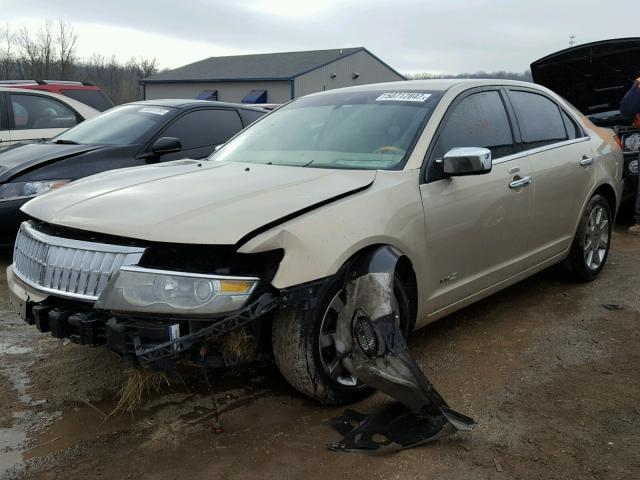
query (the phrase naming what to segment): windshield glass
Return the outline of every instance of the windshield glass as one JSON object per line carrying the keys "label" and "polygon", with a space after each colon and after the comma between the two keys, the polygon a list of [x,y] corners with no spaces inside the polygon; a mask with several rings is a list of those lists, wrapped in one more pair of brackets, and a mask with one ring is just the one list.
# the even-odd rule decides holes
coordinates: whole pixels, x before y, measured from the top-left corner
{"label": "windshield glass", "polygon": [[275,111],[257,122],[209,157],[211,160],[282,165],[361,169],[400,169],[416,138],[441,96],[442,92],[380,90],[361,92],[344,92],[307,97],[291,103]]}
{"label": "windshield glass", "polygon": [[54,138],[51,142],[58,143],[95,144],[108,145],[126,145],[138,143],[145,136],[160,125],[165,123],[166,119],[173,113],[174,109],[167,107],[140,105],[127,105],[111,109],[102,114],[85,121]]}

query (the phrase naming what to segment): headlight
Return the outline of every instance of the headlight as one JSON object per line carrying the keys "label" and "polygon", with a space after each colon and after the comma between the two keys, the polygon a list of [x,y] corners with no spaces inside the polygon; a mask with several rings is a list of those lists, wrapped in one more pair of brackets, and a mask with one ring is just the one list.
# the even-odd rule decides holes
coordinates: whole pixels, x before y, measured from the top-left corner
{"label": "headlight", "polygon": [[629,162],[628,167],[629,172],[635,175],[639,175],[639,161],[640,160],[636,159]]}
{"label": "headlight", "polygon": [[96,301],[95,308],[116,311],[167,314],[178,314],[200,316],[224,313],[239,309],[244,305],[260,279],[253,277],[231,277],[148,269],[134,266],[125,266],[120,269]]}
{"label": "headlight", "polygon": [[636,152],[640,151],[640,134],[636,133],[624,137],[624,151]]}
{"label": "headlight", "polygon": [[61,187],[69,183],[72,180],[66,179],[62,179],[58,180],[46,180],[26,182],[13,182],[0,185],[0,200],[10,200],[33,197]]}

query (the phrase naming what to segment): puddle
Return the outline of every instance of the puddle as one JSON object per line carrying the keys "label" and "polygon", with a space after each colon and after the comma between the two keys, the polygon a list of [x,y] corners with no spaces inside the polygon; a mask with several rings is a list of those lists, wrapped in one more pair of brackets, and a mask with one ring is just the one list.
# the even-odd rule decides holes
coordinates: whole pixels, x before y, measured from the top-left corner
{"label": "puddle", "polygon": [[[14,467],[18,465],[22,462],[22,448],[27,437],[27,433],[16,428],[13,427],[9,428],[0,428],[0,479]],[[19,418],[24,416],[24,412],[14,412],[14,420],[18,420]]]}
{"label": "puddle", "polygon": [[67,409],[52,422],[50,422],[46,430],[41,430],[30,438],[29,448],[24,453],[24,462],[36,457],[43,457],[53,453],[61,451],[87,441],[93,441],[100,438],[129,430],[133,425],[132,419],[127,416],[105,418],[106,412],[110,412],[114,407],[114,402],[102,402],[94,405],[89,405]]}
{"label": "puddle", "polygon": [[3,339],[12,343],[0,342],[0,375],[6,379],[4,387],[15,392],[14,409],[12,416],[11,426],[0,428],[0,478],[17,472],[21,469],[28,446],[30,436],[44,429],[54,421],[57,416],[42,411],[38,411],[38,407],[43,404],[45,400],[34,400],[27,390],[31,382],[27,374],[27,370],[40,355],[31,348],[20,345],[29,339],[25,337],[25,331],[10,328],[2,331]]}

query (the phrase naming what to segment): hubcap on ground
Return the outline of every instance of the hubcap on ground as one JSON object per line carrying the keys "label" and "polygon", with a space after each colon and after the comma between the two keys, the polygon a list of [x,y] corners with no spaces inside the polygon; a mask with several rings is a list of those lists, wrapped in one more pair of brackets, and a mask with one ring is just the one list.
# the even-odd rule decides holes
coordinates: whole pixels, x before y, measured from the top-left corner
{"label": "hubcap on ground", "polygon": [[[336,348],[336,341],[337,321],[340,313],[345,306],[344,295],[344,290],[340,290],[333,298],[326,310],[323,316],[320,328],[319,347],[320,358],[324,372],[333,380],[342,386],[352,387],[361,385],[357,378],[348,371],[339,357]],[[398,321],[400,320],[400,309],[394,294],[392,297],[392,309]]]}
{"label": "hubcap on ground", "polygon": [[589,216],[584,243],[584,257],[587,267],[592,270],[597,270],[601,265],[608,249],[610,229],[610,224],[609,217],[605,209],[601,206],[594,207]]}

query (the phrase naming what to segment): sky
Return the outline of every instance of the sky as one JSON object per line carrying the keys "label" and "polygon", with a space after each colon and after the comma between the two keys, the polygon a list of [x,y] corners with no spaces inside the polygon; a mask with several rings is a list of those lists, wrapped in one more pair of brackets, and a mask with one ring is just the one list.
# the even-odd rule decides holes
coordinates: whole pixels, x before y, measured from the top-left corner
{"label": "sky", "polygon": [[456,73],[499,70],[524,71],[533,60],[569,46],[569,35],[575,35],[576,44],[605,39],[639,35],[640,13],[632,0],[607,1],[578,0],[324,0],[320,1],[262,0],[184,0],[177,2],[166,0],[111,0],[99,2],[88,0],[0,0],[1,21],[14,30],[24,26],[37,29],[45,20],[64,20],[72,24],[78,36],[78,55],[88,57],[95,53],[126,60],[132,57],[156,58],[160,68],[173,68],[213,56],[352,47],[364,46],[401,73]]}

